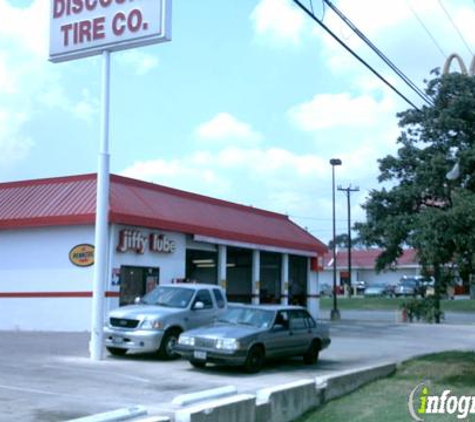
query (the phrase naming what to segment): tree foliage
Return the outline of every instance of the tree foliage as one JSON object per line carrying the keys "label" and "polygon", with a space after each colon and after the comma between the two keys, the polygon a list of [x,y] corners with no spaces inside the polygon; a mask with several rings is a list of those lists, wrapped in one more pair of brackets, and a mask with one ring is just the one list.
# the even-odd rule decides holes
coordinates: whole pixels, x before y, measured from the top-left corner
{"label": "tree foliage", "polygon": [[[347,233],[343,233],[341,234],[337,234],[335,237],[335,243],[337,248],[342,249],[347,249],[349,245],[349,238]],[[353,237],[352,235],[351,242],[351,248],[354,249],[363,249],[365,246],[358,237]],[[331,250],[333,249],[333,239],[329,241],[328,245],[328,249]]]}
{"label": "tree foliage", "polygon": [[[361,239],[366,245],[377,245],[384,250],[377,261],[377,269],[381,270],[391,265],[401,254],[405,245],[417,249],[420,262],[426,267],[432,269],[441,280],[450,264],[457,263],[461,277],[466,278],[474,271],[475,260],[475,78],[459,74],[441,75],[437,75],[427,83],[426,92],[433,101],[433,106],[425,106],[419,110],[411,109],[398,114],[401,131],[397,141],[399,148],[396,155],[389,155],[379,160],[379,181],[382,187],[372,191],[363,207],[367,216],[367,222],[355,224]],[[459,162],[460,176],[452,180],[447,179],[447,173]]]}

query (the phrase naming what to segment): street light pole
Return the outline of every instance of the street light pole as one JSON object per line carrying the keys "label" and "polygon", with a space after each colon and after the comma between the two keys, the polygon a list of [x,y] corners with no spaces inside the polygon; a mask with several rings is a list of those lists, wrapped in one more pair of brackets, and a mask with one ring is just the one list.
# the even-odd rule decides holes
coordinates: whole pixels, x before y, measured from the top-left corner
{"label": "street light pole", "polygon": [[347,199],[347,211],[348,231],[348,235],[347,233],[348,239],[348,279],[347,284],[348,282],[349,295],[351,298],[351,291],[352,269],[352,262],[351,251],[352,247],[351,230],[351,204],[350,199],[351,193],[359,191],[359,187],[352,188],[350,184],[347,188],[343,188],[340,186],[337,187],[338,191],[342,191],[346,193]]}
{"label": "street light pole", "polygon": [[333,243],[332,247],[333,253],[333,308],[330,315],[331,320],[340,320],[340,314],[337,308],[337,300],[336,277],[336,234],[335,221],[336,223],[335,214],[335,166],[341,165],[342,163],[341,159],[335,158],[330,159],[330,163],[332,167],[332,211],[333,233]]}

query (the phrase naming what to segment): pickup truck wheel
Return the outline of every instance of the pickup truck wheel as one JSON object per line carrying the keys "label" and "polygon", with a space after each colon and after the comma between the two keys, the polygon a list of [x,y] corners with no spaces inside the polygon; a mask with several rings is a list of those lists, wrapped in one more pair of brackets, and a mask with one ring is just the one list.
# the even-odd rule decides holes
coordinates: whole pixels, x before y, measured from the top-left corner
{"label": "pickup truck wheel", "polygon": [[160,347],[158,354],[162,359],[171,360],[179,358],[179,356],[174,350],[175,345],[178,341],[179,336],[181,332],[177,329],[173,329],[166,332],[165,333],[162,339]]}
{"label": "pickup truck wheel", "polygon": [[262,346],[255,345],[251,348],[248,353],[244,366],[244,370],[248,373],[256,373],[260,371],[264,363],[265,352]]}
{"label": "pickup truck wheel", "polygon": [[206,366],[206,362],[194,360],[190,360],[190,363],[193,367],[201,369],[205,367]]}
{"label": "pickup truck wheel", "polygon": [[316,364],[318,360],[319,356],[320,348],[320,343],[318,340],[314,340],[307,351],[303,357],[304,363],[309,365]]}
{"label": "pickup truck wheel", "polygon": [[112,355],[117,356],[123,356],[126,354],[127,350],[127,349],[118,348],[112,347],[106,347],[107,351]]}

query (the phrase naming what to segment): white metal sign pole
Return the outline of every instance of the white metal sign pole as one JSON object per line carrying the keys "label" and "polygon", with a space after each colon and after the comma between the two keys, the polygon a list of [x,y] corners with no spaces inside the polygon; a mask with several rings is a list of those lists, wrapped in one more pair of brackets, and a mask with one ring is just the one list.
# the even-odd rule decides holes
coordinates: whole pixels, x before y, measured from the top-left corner
{"label": "white metal sign pole", "polygon": [[102,54],[103,58],[102,117],[102,135],[99,152],[97,182],[95,234],[95,261],[93,285],[90,354],[91,360],[101,360],[103,355],[103,332],[105,304],[105,288],[111,276],[109,266],[108,239],[109,223],[108,219],[109,209],[110,162],[109,147],[110,60],[110,52],[122,50],[169,41],[171,40],[171,0],[99,0],[72,0],[50,0],[50,51],[49,60],[55,62],[67,61]]}
{"label": "white metal sign pole", "polygon": [[110,175],[109,166],[110,162],[109,145],[109,119],[110,97],[110,51],[104,51],[103,54],[102,109],[102,130],[98,161],[96,204],[95,237],[95,267],[93,285],[91,338],[90,345],[90,356],[92,360],[101,360],[103,356],[103,338],[105,290],[105,285],[108,279],[108,227],[109,195]]}

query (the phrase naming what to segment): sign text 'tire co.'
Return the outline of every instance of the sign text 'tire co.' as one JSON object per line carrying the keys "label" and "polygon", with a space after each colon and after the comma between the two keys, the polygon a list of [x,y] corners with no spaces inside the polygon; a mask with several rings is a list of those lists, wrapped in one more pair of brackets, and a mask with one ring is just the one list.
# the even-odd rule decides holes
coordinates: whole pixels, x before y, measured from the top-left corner
{"label": "sign text 'tire co.'", "polygon": [[50,14],[50,61],[57,62],[71,60],[98,54],[105,50],[112,51],[120,50],[167,41],[171,40],[171,26],[170,22],[171,6],[171,0],[50,0],[51,7]]}

